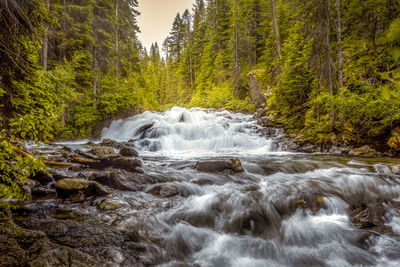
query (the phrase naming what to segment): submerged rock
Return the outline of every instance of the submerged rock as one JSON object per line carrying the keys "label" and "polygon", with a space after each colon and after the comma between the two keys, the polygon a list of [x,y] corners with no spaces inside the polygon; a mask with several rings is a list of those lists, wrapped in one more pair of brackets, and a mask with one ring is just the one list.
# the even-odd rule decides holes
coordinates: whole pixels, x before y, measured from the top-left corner
{"label": "submerged rock", "polygon": [[106,211],[119,209],[121,206],[121,204],[114,202],[110,200],[104,200],[98,205],[99,209]]}
{"label": "submerged rock", "polygon": [[150,188],[151,189],[146,192],[156,196],[166,197],[166,198],[178,195],[179,193],[179,189],[175,186],[167,184],[163,184],[159,185],[156,185]]}
{"label": "submerged rock", "polygon": [[225,160],[205,161],[200,161],[196,163],[195,168],[200,171],[205,172],[215,172],[232,171],[236,173],[243,172],[243,169],[239,158],[230,158],[232,159]]}
{"label": "submerged rock", "polygon": [[132,148],[127,146],[123,146],[120,151],[120,153],[122,156],[129,157],[138,157],[138,152]]}
{"label": "submerged rock", "polygon": [[79,200],[75,198],[78,194],[80,196],[82,195],[86,197],[91,196],[101,196],[109,194],[100,184],[94,181],[90,181],[82,179],[63,179],[56,182],[55,187],[58,195],[62,198],[66,198],[71,197],[75,200]]}

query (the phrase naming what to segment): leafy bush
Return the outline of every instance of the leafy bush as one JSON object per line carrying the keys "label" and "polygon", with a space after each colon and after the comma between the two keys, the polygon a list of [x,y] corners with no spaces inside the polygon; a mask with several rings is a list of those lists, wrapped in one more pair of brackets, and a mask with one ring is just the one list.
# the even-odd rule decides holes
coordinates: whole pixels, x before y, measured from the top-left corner
{"label": "leafy bush", "polygon": [[44,163],[39,159],[35,159],[32,157],[28,157],[19,153],[20,149],[15,145],[11,143],[6,139],[0,136],[0,199],[7,198],[24,200],[26,196],[21,189],[20,185],[27,181],[28,178],[34,175],[39,171],[44,172],[45,168]]}

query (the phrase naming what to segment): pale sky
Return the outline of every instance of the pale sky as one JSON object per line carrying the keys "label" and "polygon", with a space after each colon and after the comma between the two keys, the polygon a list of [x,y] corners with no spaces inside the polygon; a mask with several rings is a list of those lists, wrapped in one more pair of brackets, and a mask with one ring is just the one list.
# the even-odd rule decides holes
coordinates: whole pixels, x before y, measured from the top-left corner
{"label": "pale sky", "polygon": [[186,8],[191,11],[194,1],[195,0],[139,0],[139,10],[141,14],[137,19],[141,32],[139,34],[139,38],[144,46],[149,51],[151,44],[157,41],[161,50],[162,41],[163,42],[168,35],[171,30],[173,21],[175,17],[178,12],[182,15]]}

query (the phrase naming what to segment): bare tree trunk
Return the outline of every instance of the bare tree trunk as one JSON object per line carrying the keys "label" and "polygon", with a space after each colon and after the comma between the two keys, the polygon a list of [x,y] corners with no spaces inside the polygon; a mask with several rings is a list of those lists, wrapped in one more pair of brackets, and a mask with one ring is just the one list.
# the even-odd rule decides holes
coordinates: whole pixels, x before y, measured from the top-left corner
{"label": "bare tree trunk", "polygon": [[119,48],[118,33],[118,0],[115,0],[115,17],[116,21],[115,30],[115,48],[116,60],[115,64],[116,70],[116,75],[118,78],[119,74],[119,55],[118,57],[119,52]]}
{"label": "bare tree trunk", "polygon": [[333,97],[333,92],[332,69],[331,62],[330,45],[329,28],[330,30],[329,13],[329,0],[324,0],[325,18],[325,29],[326,53],[326,59],[327,75],[327,79],[328,89],[330,94],[332,98],[330,102],[330,124],[332,131],[335,127],[335,115]]}
{"label": "bare tree trunk", "polygon": [[191,88],[193,88],[194,84],[193,72],[192,59],[192,52],[191,41],[189,38],[189,50],[190,48],[189,55],[189,64],[190,72],[191,84]]}
{"label": "bare tree trunk", "polygon": [[341,0],[336,0],[337,7],[336,5],[337,11],[337,28],[338,56],[338,75],[339,89],[342,89],[344,85],[343,84],[343,63],[342,44],[342,35],[341,16]]}
{"label": "bare tree trunk", "polygon": [[218,10],[218,0],[216,0],[216,15],[215,19],[216,18],[217,34],[217,40],[218,52],[220,52],[221,48],[219,34],[219,25],[218,14],[219,16],[218,12],[219,8]]}
{"label": "bare tree trunk", "polygon": [[275,35],[276,54],[276,55],[279,60],[282,56],[282,52],[280,35],[279,30],[279,24],[276,9],[276,0],[271,0],[272,15],[273,23],[273,27]]}
{"label": "bare tree trunk", "polygon": [[235,62],[234,66],[235,84],[235,91],[237,97],[239,94],[238,89],[239,91],[239,73],[240,71],[239,60],[238,45],[239,47],[238,40],[238,17],[237,0],[234,0],[233,4],[234,6],[233,8],[235,16],[235,31],[234,35],[235,41]]}
{"label": "bare tree trunk", "polygon": [[[65,13],[67,12],[66,9],[67,4],[67,0],[63,0],[63,4],[61,18],[61,27],[63,34],[61,43],[62,41],[63,43],[65,39],[64,36],[67,30],[66,20],[66,16]],[[60,64],[62,64],[64,60],[65,54],[65,50],[64,48],[60,48],[59,52],[59,56],[58,60]]]}
{"label": "bare tree trunk", "polygon": [[[46,24],[44,31],[43,40],[43,48],[42,46],[43,52],[42,50],[43,56],[42,60],[43,68],[46,72],[47,71],[48,59],[48,38],[49,28]],[[48,11],[50,8],[50,0],[46,0],[46,7]]]}
{"label": "bare tree trunk", "polygon": [[96,52],[96,48],[94,46],[93,51],[93,68],[94,72],[93,89],[93,99],[94,101],[93,104],[95,108],[97,104],[97,97],[98,79],[98,65]]}

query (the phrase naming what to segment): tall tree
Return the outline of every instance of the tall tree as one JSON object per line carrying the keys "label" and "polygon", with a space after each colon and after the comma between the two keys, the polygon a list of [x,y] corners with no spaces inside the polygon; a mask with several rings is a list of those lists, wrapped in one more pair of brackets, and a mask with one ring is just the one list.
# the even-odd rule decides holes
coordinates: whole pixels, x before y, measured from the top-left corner
{"label": "tall tree", "polygon": [[273,27],[275,36],[276,55],[276,56],[278,59],[282,57],[281,39],[279,29],[279,24],[277,14],[276,4],[276,0],[271,0],[272,18]]}
{"label": "tall tree", "polygon": [[336,0],[336,4],[337,22],[337,31],[338,59],[338,80],[340,91],[343,87],[343,61],[342,42],[342,33],[341,14],[341,0]]}

